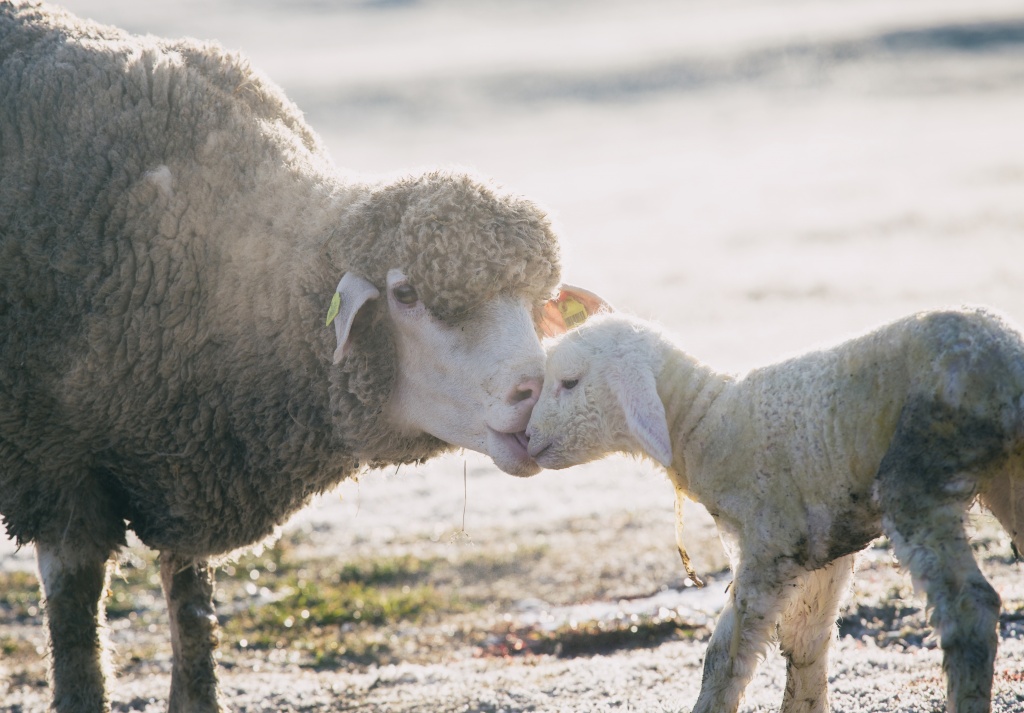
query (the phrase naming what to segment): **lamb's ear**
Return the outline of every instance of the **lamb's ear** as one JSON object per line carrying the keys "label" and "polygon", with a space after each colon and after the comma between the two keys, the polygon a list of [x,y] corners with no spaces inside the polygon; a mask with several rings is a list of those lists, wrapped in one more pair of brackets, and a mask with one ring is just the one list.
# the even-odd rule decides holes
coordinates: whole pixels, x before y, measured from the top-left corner
{"label": "lamb's ear", "polygon": [[542,334],[546,337],[553,337],[563,333],[585,321],[588,317],[600,312],[610,312],[614,311],[611,305],[601,297],[592,292],[572,285],[562,284],[556,297],[545,303],[537,320]]}
{"label": "lamb's ear", "polygon": [[664,406],[657,392],[655,375],[649,369],[616,369],[609,377],[609,386],[615,394],[625,416],[627,428],[646,454],[667,468],[672,466],[672,446]]}
{"label": "lamb's ear", "polygon": [[333,356],[333,364],[338,364],[348,352],[350,345],[349,339],[352,325],[358,312],[367,301],[378,298],[380,293],[374,285],[364,278],[349,271],[341,279],[338,285],[328,313],[327,324],[333,323],[336,330],[337,346]]}

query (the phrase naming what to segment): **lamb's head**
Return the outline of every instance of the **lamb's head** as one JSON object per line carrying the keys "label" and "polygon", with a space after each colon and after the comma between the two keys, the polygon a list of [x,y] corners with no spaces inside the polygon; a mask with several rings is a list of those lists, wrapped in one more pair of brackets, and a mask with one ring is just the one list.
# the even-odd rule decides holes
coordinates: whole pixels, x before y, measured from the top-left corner
{"label": "lamb's head", "polygon": [[341,304],[336,320],[338,389],[333,398],[345,400],[345,423],[338,426],[344,435],[361,428],[351,417],[355,399],[376,423],[376,433],[355,438],[364,458],[372,462],[400,461],[427,457],[451,444],[489,454],[500,468],[515,475],[532,475],[540,469],[526,451],[525,427],[542,386],[544,358],[538,325],[546,303],[557,291],[559,275],[558,243],[544,213],[533,202],[505,193],[467,175],[438,172],[404,179],[378,187],[348,210],[344,223],[346,272],[338,288]]}
{"label": "lamb's head", "polygon": [[614,452],[623,452],[651,457],[667,467],[671,465],[672,451],[664,406],[658,395],[656,378],[661,369],[662,357],[658,335],[648,326],[621,315],[601,315],[593,318],[549,345],[543,388],[528,425],[529,453],[542,467],[558,469],[594,460]]}

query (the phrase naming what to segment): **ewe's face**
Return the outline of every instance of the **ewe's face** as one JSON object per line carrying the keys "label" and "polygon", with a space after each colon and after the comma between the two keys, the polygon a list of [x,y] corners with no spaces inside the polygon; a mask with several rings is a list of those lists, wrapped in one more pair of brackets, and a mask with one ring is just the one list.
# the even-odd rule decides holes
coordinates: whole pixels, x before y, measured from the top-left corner
{"label": "ewe's face", "polygon": [[430,434],[444,441],[489,455],[498,467],[512,475],[534,475],[540,469],[527,452],[527,443],[524,431],[541,390],[544,358],[526,299],[496,296],[453,325],[435,318],[419,298],[416,288],[401,271],[393,269],[387,274],[387,307],[394,326],[398,359],[397,382],[388,409],[389,420],[398,427]]}
{"label": "ewe's face", "polygon": [[603,382],[605,376],[592,366],[593,360],[587,346],[570,334],[552,347],[548,354],[543,387],[540,398],[535,406],[526,432],[529,439],[529,454],[544,468],[559,469],[598,459],[615,450],[617,423],[621,421],[617,403],[604,403],[607,389]]}

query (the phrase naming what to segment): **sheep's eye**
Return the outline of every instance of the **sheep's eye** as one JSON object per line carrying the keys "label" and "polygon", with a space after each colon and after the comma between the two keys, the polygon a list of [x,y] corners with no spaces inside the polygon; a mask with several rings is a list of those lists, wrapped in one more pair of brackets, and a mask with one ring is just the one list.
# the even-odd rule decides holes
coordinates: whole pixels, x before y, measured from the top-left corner
{"label": "sheep's eye", "polygon": [[394,287],[392,292],[395,298],[399,303],[407,305],[415,304],[418,300],[418,294],[415,288],[411,284],[405,283]]}
{"label": "sheep's eye", "polygon": [[579,378],[573,379],[562,380],[561,383],[562,388],[566,390],[570,390],[576,387],[579,382]]}

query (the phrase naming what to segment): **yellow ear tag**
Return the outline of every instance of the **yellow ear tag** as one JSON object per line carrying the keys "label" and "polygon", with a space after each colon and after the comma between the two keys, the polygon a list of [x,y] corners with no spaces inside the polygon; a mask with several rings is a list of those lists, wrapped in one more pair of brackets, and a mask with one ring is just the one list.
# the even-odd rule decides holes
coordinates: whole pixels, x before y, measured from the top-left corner
{"label": "yellow ear tag", "polygon": [[326,326],[330,326],[339,313],[341,300],[339,292],[335,292],[329,307],[328,314],[327,312]]}
{"label": "yellow ear tag", "polygon": [[571,329],[581,324],[587,319],[589,315],[586,308],[583,303],[572,297],[568,297],[561,299],[556,303],[567,328]]}

